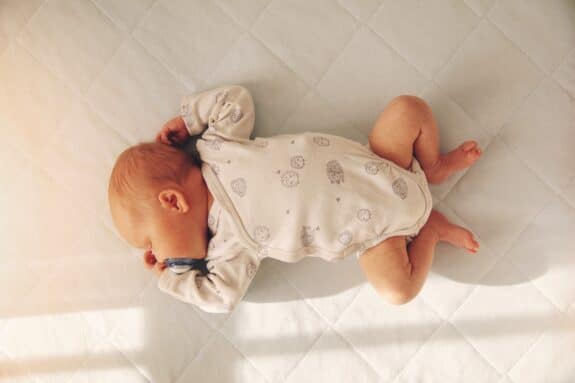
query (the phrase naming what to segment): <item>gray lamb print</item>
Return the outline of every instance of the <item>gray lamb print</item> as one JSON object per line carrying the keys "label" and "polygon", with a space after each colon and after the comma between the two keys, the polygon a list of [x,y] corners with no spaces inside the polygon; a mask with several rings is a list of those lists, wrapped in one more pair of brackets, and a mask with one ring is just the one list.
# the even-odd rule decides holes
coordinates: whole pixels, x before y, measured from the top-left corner
{"label": "gray lamb print", "polygon": [[231,181],[231,189],[242,198],[245,195],[247,186],[246,183],[245,179],[240,177],[235,179]]}
{"label": "gray lamb print", "polygon": [[321,146],[329,146],[329,139],[324,137],[318,136],[314,136],[313,138],[313,142],[318,145]]}
{"label": "gray lamb print", "polygon": [[343,183],[344,181],[344,177],[343,170],[338,160],[331,160],[327,162],[326,167],[327,175],[331,183]]}
{"label": "gray lamb print", "polygon": [[218,165],[217,164],[213,164],[211,165],[210,165],[216,175],[220,174],[219,173],[219,169],[220,170]]}
{"label": "gray lamb print", "polygon": [[291,170],[287,170],[281,174],[281,182],[283,186],[288,187],[294,187],[298,185],[299,183],[299,176],[297,172]]}
{"label": "gray lamb print", "polygon": [[239,107],[235,109],[234,109],[230,115],[230,118],[232,122],[236,123],[242,118],[243,114],[240,108]]}
{"label": "gray lamb print", "polygon": [[402,178],[398,178],[393,182],[392,187],[393,190],[395,194],[399,196],[402,200],[406,198],[408,193],[408,189],[406,181]]}
{"label": "gray lamb print", "polygon": [[292,168],[299,169],[303,168],[305,165],[305,160],[303,156],[301,155],[295,155],[291,157],[290,161],[290,165]]}
{"label": "gray lamb print", "polygon": [[352,238],[352,233],[348,230],[344,230],[346,231],[341,232],[338,237],[338,241],[343,245],[347,245],[351,242]]}
{"label": "gray lamb print", "polygon": [[372,174],[373,175],[377,174],[382,167],[383,166],[383,162],[381,161],[368,161],[364,166],[365,169],[368,174]]}
{"label": "gray lamb print", "polygon": [[304,247],[310,246],[313,243],[314,239],[314,232],[315,230],[319,230],[319,226],[314,227],[305,225],[302,228],[300,235],[301,242]]}
{"label": "gray lamb print", "polygon": [[357,213],[357,218],[361,221],[366,222],[370,220],[372,215],[369,209],[359,209]]}
{"label": "gray lamb print", "polygon": [[263,225],[260,225],[255,227],[253,232],[254,236],[254,240],[259,243],[265,242],[265,241],[269,240],[270,236],[270,231],[268,227]]}
{"label": "gray lamb print", "polygon": [[255,274],[256,270],[256,266],[253,263],[249,262],[251,263],[246,264],[246,273],[248,277],[249,278],[251,279]]}
{"label": "gray lamb print", "polygon": [[257,253],[259,257],[266,257],[268,254],[268,250],[266,246],[259,245],[256,252]]}

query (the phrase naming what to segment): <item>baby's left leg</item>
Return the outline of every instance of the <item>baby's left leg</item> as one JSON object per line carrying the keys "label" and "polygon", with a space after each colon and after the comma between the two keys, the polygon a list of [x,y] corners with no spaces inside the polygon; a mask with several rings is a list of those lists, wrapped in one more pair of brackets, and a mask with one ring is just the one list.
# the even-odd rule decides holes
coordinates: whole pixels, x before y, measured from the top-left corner
{"label": "baby's left leg", "polygon": [[429,218],[418,234],[407,247],[404,236],[398,236],[389,238],[375,246],[368,249],[359,257],[360,266],[367,279],[378,293],[390,303],[395,304],[405,304],[414,298],[422,288],[433,260],[436,244],[440,241],[445,241],[459,247],[465,247],[470,252],[476,252],[479,246],[474,240],[472,234],[466,229],[450,223],[443,215],[436,210],[432,210]]}
{"label": "baby's left leg", "polygon": [[439,150],[439,131],[430,106],[421,98],[410,95],[401,95],[391,100],[380,115],[373,127],[369,136],[369,145],[372,151],[379,156],[389,160],[406,169],[410,167],[413,155],[417,158],[426,176],[428,182],[434,184],[441,183],[455,172],[471,166],[480,156],[481,152],[476,141],[467,141],[448,153],[441,154]]}

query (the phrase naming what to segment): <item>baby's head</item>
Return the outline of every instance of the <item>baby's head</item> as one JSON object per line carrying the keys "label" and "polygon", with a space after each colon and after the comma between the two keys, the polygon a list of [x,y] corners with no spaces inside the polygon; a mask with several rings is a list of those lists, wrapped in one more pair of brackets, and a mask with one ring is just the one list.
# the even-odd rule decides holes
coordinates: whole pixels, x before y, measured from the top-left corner
{"label": "baby's head", "polygon": [[207,211],[206,188],[198,162],[194,157],[180,149],[160,143],[150,142],[132,146],[120,154],[114,166],[109,180],[108,197],[111,214],[115,225],[122,237],[135,248],[151,249],[159,261],[174,257],[196,257],[204,244],[198,242],[197,236],[205,233]]}

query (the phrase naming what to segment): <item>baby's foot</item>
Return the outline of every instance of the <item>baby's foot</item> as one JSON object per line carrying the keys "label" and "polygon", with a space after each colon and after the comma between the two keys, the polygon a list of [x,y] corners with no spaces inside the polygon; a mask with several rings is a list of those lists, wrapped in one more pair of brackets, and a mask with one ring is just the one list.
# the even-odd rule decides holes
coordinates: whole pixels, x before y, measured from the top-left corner
{"label": "baby's foot", "polygon": [[477,147],[477,141],[466,141],[454,150],[444,155],[440,155],[439,159],[433,168],[424,170],[427,179],[429,183],[437,184],[442,182],[452,174],[455,172],[468,167],[474,163],[481,155],[481,149]]}
{"label": "baby's foot", "polygon": [[465,248],[470,253],[476,253],[479,248],[479,243],[474,238],[473,234],[468,230],[460,226],[450,223],[444,215],[435,210],[432,210],[428,221],[433,229],[437,232],[440,241],[448,242],[458,247]]}

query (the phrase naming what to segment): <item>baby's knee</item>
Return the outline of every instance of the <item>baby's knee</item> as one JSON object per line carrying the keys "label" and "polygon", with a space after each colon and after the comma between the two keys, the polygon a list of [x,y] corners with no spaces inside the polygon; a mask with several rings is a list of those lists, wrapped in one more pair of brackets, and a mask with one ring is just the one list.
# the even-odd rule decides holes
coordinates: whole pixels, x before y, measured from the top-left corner
{"label": "baby's knee", "polygon": [[412,284],[407,283],[404,283],[391,286],[376,286],[376,290],[384,299],[387,302],[394,305],[403,305],[409,302],[414,299],[417,295],[417,291],[412,287]]}
{"label": "baby's knee", "polygon": [[413,95],[404,94],[394,98],[390,101],[389,105],[395,112],[404,116],[416,116],[430,113],[431,110],[428,104],[421,98],[417,96]]}
{"label": "baby's knee", "polygon": [[419,291],[417,281],[413,275],[413,266],[410,260],[405,243],[405,236],[398,236],[389,238],[381,243],[371,248],[367,249],[359,259],[360,265],[363,271],[371,285],[381,297],[389,303],[399,305],[407,303],[415,297]]}

